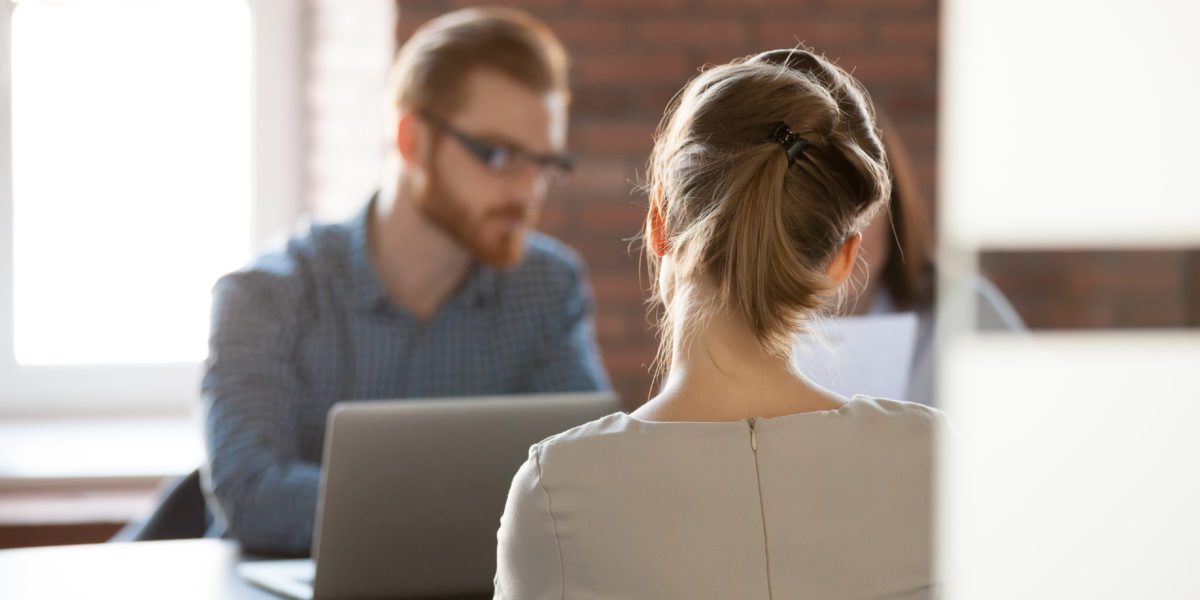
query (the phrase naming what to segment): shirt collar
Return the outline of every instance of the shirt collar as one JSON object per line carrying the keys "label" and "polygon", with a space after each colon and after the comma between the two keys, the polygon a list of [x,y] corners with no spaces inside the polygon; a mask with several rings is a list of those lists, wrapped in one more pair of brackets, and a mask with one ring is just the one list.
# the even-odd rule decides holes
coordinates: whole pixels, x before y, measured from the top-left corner
{"label": "shirt collar", "polygon": [[500,274],[496,269],[476,261],[469,271],[463,284],[449,301],[456,301],[469,302],[481,307],[495,303],[499,297],[499,288]]}
{"label": "shirt collar", "polygon": [[[378,194],[376,193],[365,206],[346,222],[348,230],[348,252],[351,282],[351,296],[354,306],[364,310],[374,310],[389,304],[390,300],[375,269],[370,256],[368,233],[371,216]],[[446,301],[445,306],[457,303],[463,303],[468,306],[485,306],[499,301],[499,287],[502,274],[496,269],[476,261],[469,270],[464,281]]]}

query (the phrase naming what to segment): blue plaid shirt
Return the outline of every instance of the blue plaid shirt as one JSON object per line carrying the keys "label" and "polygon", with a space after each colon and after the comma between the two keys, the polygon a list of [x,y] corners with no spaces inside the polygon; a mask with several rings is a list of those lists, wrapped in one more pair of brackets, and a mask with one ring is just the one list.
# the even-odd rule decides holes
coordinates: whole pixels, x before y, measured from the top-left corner
{"label": "blue plaid shirt", "polygon": [[245,269],[222,277],[215,286],[209,353],[202,389],[207,457],[205,490],[219,519],[248,550],[269,553],[308,554],[313,530],[327,411],[338,401],[594,390],[609,388],[594,338],[591,299],[581,261],[569,248],[543,234],[530,234],[523,262],[503,272],[477,264],[433,318],[423,322],[391,303],[370,262],[365,231],[371,203],[346,223],[313,226],[305,235],[291,239],[283,249],[262,256]]}

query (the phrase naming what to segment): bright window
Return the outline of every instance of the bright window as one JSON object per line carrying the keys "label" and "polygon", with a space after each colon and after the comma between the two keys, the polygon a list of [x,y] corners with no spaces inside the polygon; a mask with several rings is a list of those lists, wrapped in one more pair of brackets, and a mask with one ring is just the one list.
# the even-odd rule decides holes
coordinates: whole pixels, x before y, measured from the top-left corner
{"label": "bright window", "polygon": [[251,47],[249,7],[238,0],[81,0],[19,3],[13,11],[11,24],[12,106],[14,351],[17,365],[96,365],[195,362],[205,357],[211,285],[220,274],[236,268],[250,257],[253,244],[251,198]]}
{"label": "bright window", "polygon": [[0,240],[0,416],[47,418],[186,416],[196,407],[208,332],[212,285],[221,274],[236,269],[293,227],[303,205],[304,3],[283,0],[0,0]]}

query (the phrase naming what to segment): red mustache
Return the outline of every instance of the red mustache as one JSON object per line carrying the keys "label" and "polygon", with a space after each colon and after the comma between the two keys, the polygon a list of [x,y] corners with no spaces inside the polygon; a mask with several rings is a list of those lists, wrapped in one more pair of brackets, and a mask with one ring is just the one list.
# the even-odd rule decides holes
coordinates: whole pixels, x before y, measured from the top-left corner
{"label": "red mustache", "polygon": [[529,212],[524,205],[515,204],[511,204],[491,210],[486,213],[486,218],[518,219],[523,222],[527,221],[529,216]]}

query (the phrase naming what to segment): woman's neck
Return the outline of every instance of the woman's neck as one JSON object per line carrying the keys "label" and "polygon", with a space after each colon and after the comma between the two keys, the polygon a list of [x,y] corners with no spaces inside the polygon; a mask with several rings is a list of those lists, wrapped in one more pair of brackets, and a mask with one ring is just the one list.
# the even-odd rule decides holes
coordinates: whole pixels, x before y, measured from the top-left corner
{"label": "woman's neck", "polygon": [[[700,319],[694,306],[682,307],[688,300],[682,298],[675,303],[673,348],[670,369],[660,393],[634,415],[651,420],[698,421],[728,421],[754,417],[766,417],[839,408],[845,399],[803,378],[790,367],[788,359],[771,353],[759,341],[743,317],[728,311],[711,311]],[[710,291],[696,290],[711,298]]]}

